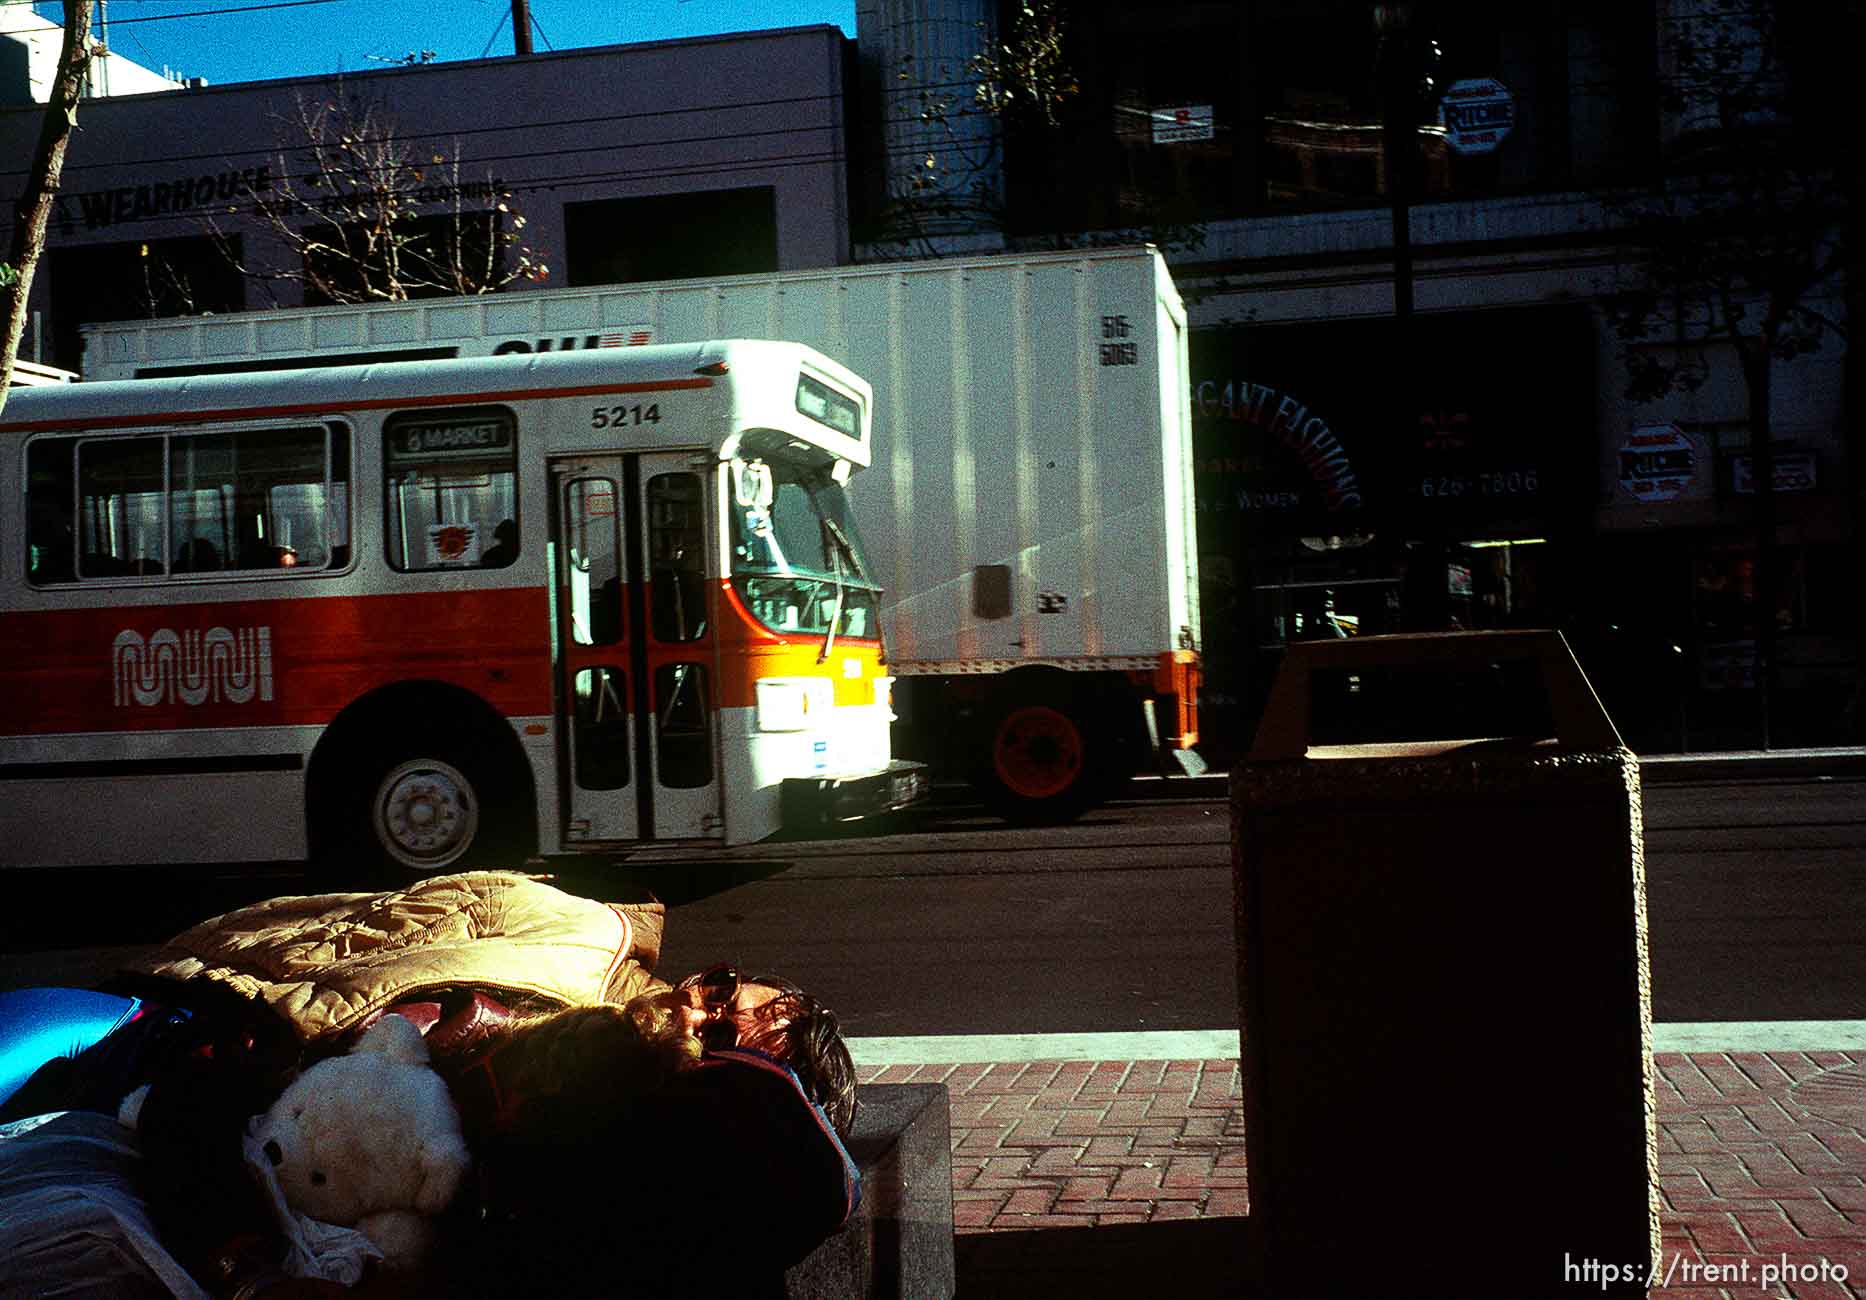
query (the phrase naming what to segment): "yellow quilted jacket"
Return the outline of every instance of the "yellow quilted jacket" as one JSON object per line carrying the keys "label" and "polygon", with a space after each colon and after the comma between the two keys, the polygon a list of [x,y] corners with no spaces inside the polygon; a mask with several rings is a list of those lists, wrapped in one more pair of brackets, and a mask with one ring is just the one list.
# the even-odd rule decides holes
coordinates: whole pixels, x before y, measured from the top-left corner
{"label": "yellow quilted jacket", "polygon": [[652,975],[666,918],[661,903],[609,904],[565,893],[538,876],[506,872],[470,872],[424,879],[402,890],[378,893],[343,893],[275,898],[213,918],[182,933],[138,965],[138,973],[164,979],[211,980],[275,1010],[309,1043],[347,1032],[390,1006],[460,988],[480,989],[512,1007],[538,1008],[623,1000],[665,985]]}

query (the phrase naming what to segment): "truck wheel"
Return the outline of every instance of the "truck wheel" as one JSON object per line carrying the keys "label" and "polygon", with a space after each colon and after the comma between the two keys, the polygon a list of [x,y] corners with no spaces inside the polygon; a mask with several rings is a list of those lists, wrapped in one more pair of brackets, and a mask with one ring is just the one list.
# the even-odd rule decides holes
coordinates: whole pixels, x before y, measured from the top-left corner
{"label": "truck wheel", "polygon": [[1044,693],[1035,697],[1005,699],[987,716],[983,730],[983,762],[975,780],[988,804],[1005,819],[1028,824],[1058,823],[1075,819],[1091,804],[1095,786],[1095,759],[1098,748],[1092,733],[1068,698]]}

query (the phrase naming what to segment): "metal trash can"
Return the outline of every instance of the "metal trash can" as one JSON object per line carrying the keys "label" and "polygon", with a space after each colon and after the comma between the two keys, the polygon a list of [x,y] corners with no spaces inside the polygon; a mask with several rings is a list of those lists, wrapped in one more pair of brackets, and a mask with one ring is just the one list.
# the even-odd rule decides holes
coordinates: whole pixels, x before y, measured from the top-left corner
{"label": "metal trash can", "polygon": [[1382,1295],[1459,1296],[1642,1295],[1659,1268],[1659,1209],[1639,771],[1558,632],[1475,632],[1356,638],[1290,645],[1252,751],[1230,777],[1253,1276],[1269,1296]]}

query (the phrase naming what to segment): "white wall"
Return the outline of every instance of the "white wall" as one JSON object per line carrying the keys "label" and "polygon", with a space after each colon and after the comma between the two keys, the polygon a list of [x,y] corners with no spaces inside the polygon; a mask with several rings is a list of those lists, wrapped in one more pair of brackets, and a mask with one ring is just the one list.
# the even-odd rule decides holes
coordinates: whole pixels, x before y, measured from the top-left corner
{"label": "white wall", "polygon": [[[63,37],[63,25],[41,17],[24,2],[0,6],[0,40],[25,48],[25,84],[0,85],[0,103],[45,103],[55,76]],[[181,89],[182,84],[111,52],[93,61],[87,93],[96,96],[134,94]],[[4,61],[9,74],[19,67],[16,58]]]}

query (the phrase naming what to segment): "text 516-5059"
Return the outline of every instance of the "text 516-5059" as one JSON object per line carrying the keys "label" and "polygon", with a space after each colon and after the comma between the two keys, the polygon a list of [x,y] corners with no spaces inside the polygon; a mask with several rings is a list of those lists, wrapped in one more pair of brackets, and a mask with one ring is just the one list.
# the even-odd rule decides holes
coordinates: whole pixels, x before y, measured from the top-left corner
{"label": "text 516-5059", "polygon": [[1427,498],[1452,498],[1476,496],[1490,497],[1503,496],[1534,495],[1540,491],[1538,470],[1531,468],[1519,470],[1484,471],[1471,475],[1427,475],[1421,480],[1420,495]]}
{"label": "text 516-5059", "polygon": [[661,420],[657,404],[596,407],[592,410],[591,427],[596,429],[656,423]]}

